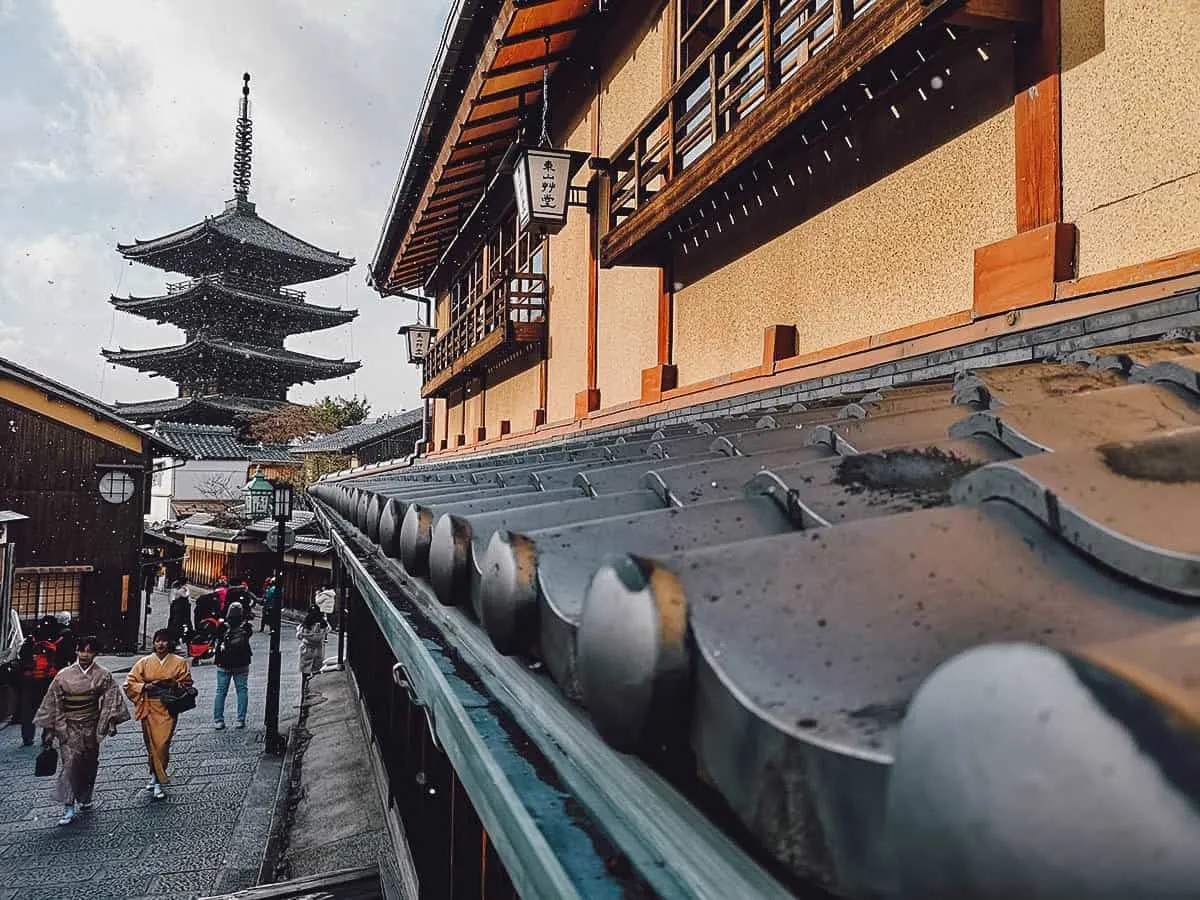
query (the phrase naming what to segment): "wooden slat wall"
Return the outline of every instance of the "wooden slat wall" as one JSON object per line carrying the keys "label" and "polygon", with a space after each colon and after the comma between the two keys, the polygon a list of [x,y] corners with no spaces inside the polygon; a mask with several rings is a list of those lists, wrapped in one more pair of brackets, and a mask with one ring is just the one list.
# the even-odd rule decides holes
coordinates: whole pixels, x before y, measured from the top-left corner
{"label": "wooden slat wall", "polygon": [[[95,632],[106,648],[133,648],[140,624],[140,601],[136,592],[143,525],[143,505],[148,501],[145,478],[133,471],[138,493],[123,505],[108,504],[98,493],[99,463],[145,465],[145,460],[139,455],[5,401],[0,401],[0,419],[5,426],[0,446],[0,508],[12,509],[31,518],[13,529],[17,567],[91,565],[95,573],[83,579],[80,616],[76,633]],[[122,576],[129,576],[132,586],[127,610],[122,613]]]}

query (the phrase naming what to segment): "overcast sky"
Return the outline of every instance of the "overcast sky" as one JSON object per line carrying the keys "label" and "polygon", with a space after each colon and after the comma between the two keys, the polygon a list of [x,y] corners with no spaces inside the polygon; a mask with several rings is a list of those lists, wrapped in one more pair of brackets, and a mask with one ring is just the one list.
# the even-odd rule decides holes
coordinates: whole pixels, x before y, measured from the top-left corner
{"label": "overcast sky", "polygon": [[243,70],[251,72],[254,130],[252,198],[261,216],[311,242],[359,260],[349,274],[305,287],[312,302],[360,310],[353,325],[288,339],[289,349],[360,360],[363,366],[355,376],[293,388],[289,399],[306,403],[327,394],[367,395],[374,413],[410,408],[419,402],[417,370],[404,362],[397,327],[415,319],[414,304],[379,297],[364,284],[426,78],[440,39],[450,0],[208,0],[198,3],[133,0],[0,0],[0,354],[110,403],[174,396],[172,383],[102,362],[100,347],[142,348],[178,343],[182,332],[113,310],[109,294],[159,294],[167,277],[162,272],[122,261],[114,245],[162,235],[219,212],[230,197],[233,132]]}

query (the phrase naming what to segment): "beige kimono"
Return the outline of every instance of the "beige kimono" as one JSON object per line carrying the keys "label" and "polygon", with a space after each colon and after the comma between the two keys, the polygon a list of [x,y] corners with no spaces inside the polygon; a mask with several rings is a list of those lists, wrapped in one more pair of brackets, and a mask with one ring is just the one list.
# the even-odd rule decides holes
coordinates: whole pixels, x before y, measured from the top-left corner
{"label": "beige kimono", "polygon": [[106,737],[115,734],[118,724],[130,720],[129,711],[110,672],[95,661],[86,671],[76,662],[60,671],[52,681],[34,718],[35,724],[48,730],[59,743],[60,765],[54,796],[57,801],[66,804],[91,804],[99,761],[99,744]]}
{"label": "beige kimono", "polygon": [[153,653],[138,660],[125,680],[124,691],[134,704],[134,717],[141,722],[151,771],[158,784],[163,785],[168,781],[167,770],[171,740],[176,726],[176,719],[167,710],[161,701],[147,694],[145,689],[152,683],[167,682],[180,686],[192,685],[192,677],[187,663],[179,656],[169,652],[161,659]]}

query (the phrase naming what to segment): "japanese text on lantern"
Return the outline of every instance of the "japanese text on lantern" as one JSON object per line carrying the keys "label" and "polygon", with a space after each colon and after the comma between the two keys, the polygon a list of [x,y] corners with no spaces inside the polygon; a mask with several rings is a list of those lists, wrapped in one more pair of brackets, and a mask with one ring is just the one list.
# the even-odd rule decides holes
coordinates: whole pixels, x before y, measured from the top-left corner
{"label": "japanese text on lantern", "polygon": [[556,179],[557,175],[555,165],[552,160],[547,159],[543,162],[542,169],[540,206],[544,209],[555,209]]}

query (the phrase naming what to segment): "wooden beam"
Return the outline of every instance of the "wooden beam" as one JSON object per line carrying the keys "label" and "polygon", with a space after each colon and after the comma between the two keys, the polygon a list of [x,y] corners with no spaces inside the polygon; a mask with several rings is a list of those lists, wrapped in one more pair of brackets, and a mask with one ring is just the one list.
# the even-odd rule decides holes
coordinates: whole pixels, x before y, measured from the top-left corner
{"label": "wooden beam", "polygon": [[1011,29],[1036,24],[1041,16],[1043,0],[967,0],[958,10],[950,14],[946,20],[947,24],[981,30]]}
{"label": "wooden beam", "polygon": [[1062,217],[1061,72],[1060,38],[1061,34],[1060,0],[1043,0],[1041,27],[1037,32],[1018,40],[1016,45],[1017,91],[1014,101],[1014,120],[1016,187],[1016,229],[1023,232],[1060,221]]}
{"label": "wooden beam", "polygon": [[1076,232],[1074,224],[1053,223],[1019,234],[1013,237],[975,250],[973,312],[977,318],[1052,301],[1055,297],[1055,283],[1073,278]]}
{"label": "wooden beam", "polygon": [[[431,168],[421,195],[414,208],[419,211],[425,207],[451,157],[457,140],[478,96],[486,82],[486,72],[500,50],[502,42],[516,14],[517,7],[514,0],[505,0],[493,23],[491,31],[479,55],[475,69],[465,89],[435,163]],[[418,211],[407,224],[405,235],[401,241],[396,254],[397,258],[401,258],[423,215]]]}
{"label": "wooden beam", "polygon": [[797,355],[797,328],[793,325],[772,325],[765,328],[764,336],[764,346],[762,364],[765,371],[771,371],[776,362]]}
{"label": "wooden beam", "polygon": [[882,0],[849,24],[833,45],[805,64],[803,76],[792,78],[764,97],[759,106],[736,125],[691,166],[663,187],[658,194],[607,234],[601,245],[600,264],[608,267],[628,261],[641,246],[660,237],[675,216],[694,202],[708,189],[755,156],[764,147],[781,136],[794,122],[842,85],[859,77],[859,71],[927,20],[940,14],[948,0]]}
{"label": "wooden beam", "polygon": [[659,296],[657,318],[657,361],[659,365],[668,365],[672,363],[673,350],[673,290],[671,269],[669,265],[659,269]]}

